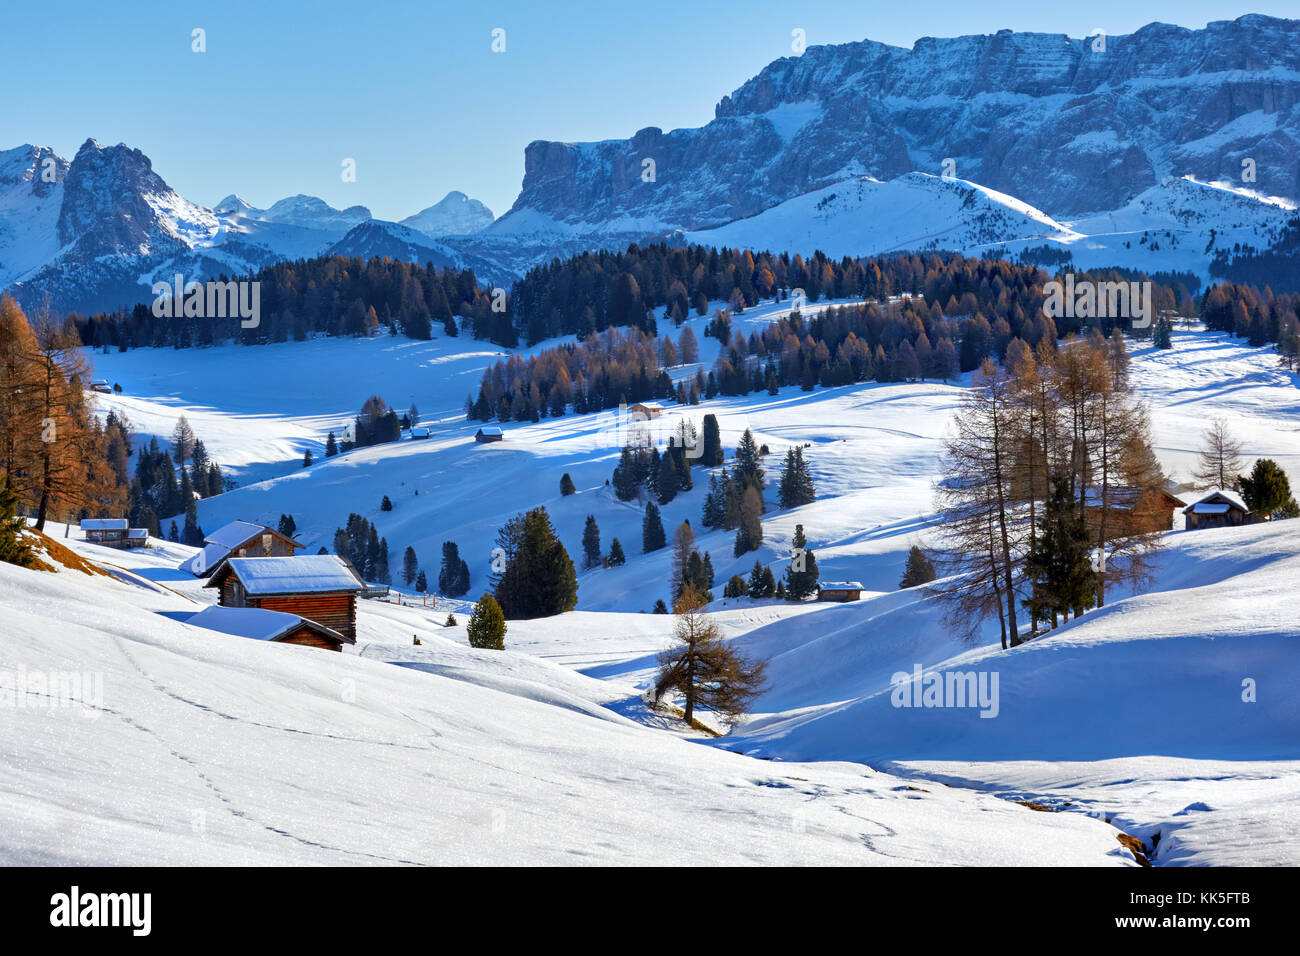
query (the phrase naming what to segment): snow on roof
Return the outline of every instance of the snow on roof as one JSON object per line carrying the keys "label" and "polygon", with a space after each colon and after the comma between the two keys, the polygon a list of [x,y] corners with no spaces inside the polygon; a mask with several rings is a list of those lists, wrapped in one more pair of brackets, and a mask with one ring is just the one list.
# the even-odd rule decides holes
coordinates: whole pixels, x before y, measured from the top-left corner
{"label": "snow on roof", "polygon": [[430,433],[430,429],[427,427],[413,427],[410,431],[411,437],[428,437]]}
{"label": "snow on roof", "polygon": [[205,544],[202,549],[180,564],[179,569],[198,576],[202,576],[210,571],[229,553],[229,549],[221,544]]}
{"label": "snow on roof", "polygon": [[1250,510],[1242,499],[1236,492],[1225,489],[1212,489],[1183,511],[1186,512],[1202,514],[1223,513],[1229,508],[1205,510],[1213,505],[1212,499],[1219,498],[1223,502],[1247,512]]}
{"label": "snow on roof", "polygon": [[503,434],[502,429],[497,426],[484,426],[479,429],[480,433],[487,435],[498,435]]}
{"label": "snow on roof", "polygon": [[110,519],[83,519],[80,524],[81,531],[86,531],[127,530],[129,526],[129,521],[125,518],[112,518]]}
{"label": "snow on roof", "polygon": [[819,583],[819,587],[823,590],[863,590],[863,586],[860,582],[852,581],[832,582],[834,581],[825,581]]}
{"label": "snow on roof", "polygon": [[1198,502],[1189,509],[1192,513],[1199,514],[1223,514],[1228,512],[1231,506],[1226,503],[1212,503]]}
{"label": "snow on roof", "polygon": [[300,624],[302,620],[298,615],[257,608],[234,608],[211,606],[187,618],[187,623],[200,627],[236,636],[259,640],[272,640],[285,634]]}
{"label": "snow on roof", "polygon": [[[226,562],[251,596],[294,593],[316,593],[342,591],[361,591],[364,585],[341,558],[334,554],[287,557],[226,558]],[[210,581],[205,587],[214,587],[216,582]]]}
{"label": "snow on roof", "polygon": [[148,537],[147,529],[141,528],[129,528],[127,534],[127,539],[144,539]]}
{"label": "snow on roof", "polygon": [[205,537],[205,542],[223,546],[227,551],[236,547],[255,535],[270,530],[264,526],[240,520],[236,520],[222,527]]}

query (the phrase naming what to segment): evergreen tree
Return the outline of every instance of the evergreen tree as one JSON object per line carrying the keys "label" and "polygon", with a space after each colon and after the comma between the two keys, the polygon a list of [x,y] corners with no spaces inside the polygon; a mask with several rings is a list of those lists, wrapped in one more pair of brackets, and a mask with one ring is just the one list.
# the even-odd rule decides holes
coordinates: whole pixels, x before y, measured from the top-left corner
{"label": "evergreen tree", "polygon": [[710,528],[722,527],[725,515],[725,505],[724,490],[720,484],[716,474],[710,474],[709,488],[703,504],[702,523],[703,527]]}
{"label": "evergreen tree", "polygon": [[714,414],[710,413],[705,415],[703,423],[703,447],[700,461],[703,466],[710,467],[723,464],[724,457],[718,420]]}
{"label": "evergreen tree", "polygon": [[421,569],[418,573],[416,580],[415,588],[418,593],[423,594],[427,593],[428,589],[426,576],[424,571]]}
{"label": "evergreen tree", "polygon": [[568,496],[572,495],[577,491],[569,473],[565,472],[562,477],[560,484],[561,496]]}
{"label": "evergreen tree", "polygon": [[623,566],[626,562],[626,557],[622,546],[618,539],[614,538],[611,542],[609,554],[606,559],[606,564],[610,567]]}
{"label": "evergreen tree", "polygon": [[19,496],[9,482],[0,483],[0,561],[24,567],[35,567],[38,563],[33,549],[25,534],[27,520],[19,514]]}
{"label": "evergreen tree", "polygon": [[302,467],[305,468],[310,467],[313,463],[313,458],[310,448],[305,451],[302,463]]}
{"label": "evergreen tree", "polygon": [[745,490],[740,510],[739,522],[737,526],[733,553],[737,558],[750,551],[756,550],[762,543],[761,509],[761,499],[756,489],[750,487]]}
{"label": "evergreen tree", "polygon": [[935,580],[936,574],[933,564],[925,553],[918,545],[912,545],[909,550],[904,573],[899,584],[900,590],[925,584]]}
{"label": "evergreen tree", "polygon": [[175,520],[172,520],[169,528],[167,537],[168,541],[175,543],[179,543],[179,532]]}
{"label": "evergreen tree", "polygon": [[680,486],[680,481],[675,462],[675,457],[670,450],[660,458],[654,484],[659,504],[666,504],[674,499]]}
{"label": "evergreen tree", "polygon": [[661,599],[657,599],[653,607],[652,613],[657,614],[667,614],[668,612],[665,602]]}
{"label": "evergreen tree", "polygon": [[453,597],[461,596],[469,591],[470,581],[468,566],[459,554],[458,545],[452,541],[445,541],[442,545],[442,561],[438,578],[438,589],[440,593]]}
{"label": "evergreen tree", "polygon": [[791,560],[785,574],[785,596],[789,601],[803,601],[817,592],[819,574],[814,552],[808,547],[802,524],[797,524],[792,540]]}
{"label": "evergreen tree", "polygon": [[390,512],[394,509],[392,503],[388,496],[384,495],[380,504],[381,511]]}
{"label": "evergreen tree", "polygon": [[658,506],[652,501],[647,503],[643,521],[643,552],[648,553],[663,548],[666,544],[666,537]]}
{"label": "evergreen tree", "polygon": [[504,638],[507,631],[506,619],[502,608],[490,593],[485,593],[476,604],[467,626],[467,634],[470,646],[482,649],[504,649]]}
{"label": "evergreen tree", "polygon": [[338,446],[334,431],[328,433],[325,449],[325,457],[331,457],[338,454]]}
{"label": "evergreen tree", "polygon": [[522,515],[522,523],[509,532],[517,537],[495,589],[496,598],[508,619],[529,619],[567,612],[576,606],[578,587],[574,566],[567,552],[555,533],[545,507],[538,507]]}
{"label": "evergreen tree", "polygon": [[1082,517],[1077,512],[1067,477],[1059,474],[1053,478],[1052,493],[1046,504],[1039,534],[1025,559],[1025,574],[1030,584],[1030,596],[1025,602],[1034,620],[1050,619],[1054,629],[1057,625],[1057,613],[1068,616],[1072,610],[1076,617],[1095,604],[1096,572],[1092,564],[1090,535]]}
{"label": "evergreen tree", "polygon": [[733,575],[728,581],[724,589],[724,597],[730,598],[748,596],[749,590],[747,583],[738,575]]}
{"label": "evergreen tree", "polygon": [[1242,498],[1251,511],[1267,519],[1294,514],[1296,507],[1289,485],[1289,480],[1283,469],[1273,459],[1257,459],[1250,475],[1240,477]]}
{"label": "evergreen tree", "polygon": [[761,461],[760,451],[751,430],[746,429],[737,447],[733,475],[741,490],[742,497],[745,490],[751,488],[758,492],[760,510],[762,514],[762,492],[765,479],[765,474]]}
{"label": "evergreen tree", "polygon": [[782,509],[788,509],[811,503],[816,499],[812,480],[803,456],[802,447],[793,447],[788,450],[779,484],[779,501]]}
{"label": "evergreen tree", "polygon": [[639,484],[636,475],[636,467],[630,448],[624,447],[621,453],[619,465],[614,470],[612,482],[616,497],[622,501],[630,501],[636,497]]}
{"label": "evergreen tree", "polygon": [[584,568],[588,569],[598,566],[601,562],[601,550],[599,530],[595,517],[589,514],[586,518],[582,541],[584,560]]}
{"label": "evergreen tree", "polygon": [[415,550],[412,546],[408,546],[404,551],[403,560],[403,581],[406,586],[410,587],[414,582],[419,569],[418,560]]}
{"label": "evergreen tree", "polygon": [[277,531],[286,537],[291,538],[296,534],[296,523],[291,514],[282,514],[278,522]]}

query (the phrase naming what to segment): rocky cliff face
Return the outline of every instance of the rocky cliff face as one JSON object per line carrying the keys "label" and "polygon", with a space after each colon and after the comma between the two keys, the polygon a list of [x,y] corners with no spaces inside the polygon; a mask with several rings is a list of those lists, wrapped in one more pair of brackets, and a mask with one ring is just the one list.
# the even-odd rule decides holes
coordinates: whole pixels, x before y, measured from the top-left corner
{"label": "rocky cliff face", "polygon": [[[909,50],[871,42],[809,48],[802,56],[779,59],[718,104],[713,122],[697,130],[642,130],[629,140],[574,144],[536,141],[527,148],[524,186],[514,208],[491,229],[509,231],[555,219],[570,231],[597,225],[705,229],[758,212],[855,174],[890,179],[913,170],[939,175],[950,158],[955,175],[1018,197],[1058,218],[1117,208],[1170,175],[1242,183],[1243,159],[1253,160],[1256,180],[1243,184],[1275,196],[1300,197],[1300,22],[1253,15],[1192,30],[1155,22],[1128,36],[1107,37],[1102,50],[1089,39],[1005,31],[992,35],[920,40]],[[643,159],[655,161],[655,181],[642,181]]]}

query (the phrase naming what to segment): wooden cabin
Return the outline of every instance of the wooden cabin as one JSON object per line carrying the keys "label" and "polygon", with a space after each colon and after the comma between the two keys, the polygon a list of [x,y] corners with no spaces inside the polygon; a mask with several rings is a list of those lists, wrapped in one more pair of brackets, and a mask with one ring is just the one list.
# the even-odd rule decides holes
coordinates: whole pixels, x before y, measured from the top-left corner
{"label": "wooden cabin", "polygon": [[[1184,507],[1184,501],[1163,489],[1140,489],[1121,487],[1110,487],[1104,496],[1109,505],[1106,518],[1108,527],[1107,538],[1174,530],[1174,513]],[[1086,489],[1084,500],[1085,520],[1090,528],[1095,528],[1100,515],[1103,494],[1100,486]]]}
{"label": "wooden cabin", "polygon": [[238,520],[222,527],[206,537],[203,548],[196,554],[181,564],[180,569],[201,577],[212,573],[221,561],[229,557],[290,557],[305,549],[304,545],[267,526]]}
{"label": "wooden cabin", "polygon": [[327,554],[289,557],[228,557],[219,564],[204,587],[218,589],[219,606],[230,608],[259,608],[297,615],[335,631],[351,641],[356,641],[356,596],[365,589],[365,585],[346,562],[338,556]]}
{"label": "wooden cabin", "polygon": [[497,442],[502,441],[504,437],[502,429],[497,426],[484,426],[479,428],[475,435],[475,441],[480,443]]}
{"label": "wooden cabin", "polygon": [[295,614],[257,608],[233,608],[214,606],[206,608],[188,618],[187,623],[213,631],[255,640],[320,648],[339,652],[345,643],[355,644],[355,639]]}
{"label": "wooden cabin", "polygon": [[412,427],[410,430],[410,439],[415,440],[426,440],[430,438],[430,429],[427,427]]}
{"label": "wooden cabin", "polygon": [[129,549],[149,548],[148,537],[148,530],[143,528],[129,528],[125,537],[122,543],[122,547]]}
{"label": "wooden cabin", "polygon": [[859,600],[864,586],[859,582],[853,581],[845,582],[819,582],[817,601],[824,601],[845,603]]}
{"label": "wooden cabin", "polygon": [[1221,489],[1215,489],[1190,505],[1183,509],[1187,530],[1206,528],[1232,527],[1256,523],[1258,519],[1235,492]]}
{"label": "wooden cabin", "polygon": [[129,531],[129,521],[125,518],[82,519],[80,526],[86,541],[113,547],[121,547]]}
{"label": "wooden cabin", "polygon": [[628,410],[629,416],[638,418],[641,420],[648,420],[658,418],[663,414],[663,406],[658,403],[652,402],[643,402],[631,405]]}

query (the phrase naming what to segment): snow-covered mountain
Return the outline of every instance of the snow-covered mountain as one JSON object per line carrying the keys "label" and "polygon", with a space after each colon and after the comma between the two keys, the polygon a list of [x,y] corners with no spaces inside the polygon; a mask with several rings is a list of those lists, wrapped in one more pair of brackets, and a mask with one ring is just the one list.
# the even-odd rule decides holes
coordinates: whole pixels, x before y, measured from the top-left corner
{"label": "snow-covered mountain", "polygon": [[[642,129],[629,139],[586,143],[534,142],[527,147],[525,180],[519,198],[497,227],[544,217],[568,225],[641,223],[688,230],[713,229],[857,174],[889,180],[908,172],[949,173],[1016,197],[1059,218],[1119,208],[1168,175],[1241,180],[1244,159],[1253,160],[1257,188],[1274,195],[1300,197],[1300,21],[1251,15],[1193,30],[1154,22],[1131,35],[1092,40],[1006,30],[990,35],[919,39],[910,50],[870,41],[808,48],[802,55],[776,61],[716,105],[714,121],[699,129]],[[654,177],[643,176],[648,159],[654,162]]]}
{"label": "snow-covered mountain", "polygon": [[[500,274],[501,266],[430,239],[428,232],[374,220],[368,208],[358,205],[338,210],[317,197],[296,194],[261,210],[234,193],[210,209],[181,197],[154,171],[147,155],[123,144],[107,147],[88,139],[69,164],[48,148],[26,145],[0,153],[0,289],[9,288],[26,306],[38,306],[48,298],[52,309],[88,312],[127,306],[150,299],[150,284],[178,273],[193,279],[248,272],[278,261],[336,253],[366,257],[385,255]],[[468,226],[478,209],[491,218],[482,204],[456,193],[426,212],[430,227],[438,220],[431,212],[441,209],[445,223]]]}
{"label": "snow-covered mountain", "polygon": [[1014,255],[1047,246],[1079,267],[1114,266],[1193,272],[1206,281],[1215,252],[1236,246],[1265,249],[1280,235],[1300,196],[1300,21],[1251,15],[1194,30],[1154,23],[1128,36],[1081,40],[1059,35],[1013,33],[920,40],[909,50],[869,41],[814,48],[774,62],[718,104],[714,121],[698,129],[643,129],[629,139],[586,143],[535,142],[526,147],[523,189],[509,212],[496,221],[484,205],[457,191],[399,223],[378,224],[363,205],[337,210],[315,196],[295,195],[261,210],[233,193],[209,210],[174,193],[139,150],[87,141],[70,164],[33,145],[0,153],[0,282],[30,306],[49,296],[55,309],[106,309],[143,301],[153,277],[243,272],[280,260],[338,251],[361,256],[381,254],[473,267],[481,277],[501,285],[553,257],[650,241],[700,241],[792,252],[858,255],[919,248]]}
{"label": "snow-covered mountain", "polygon": [[493,222],[494,216],[487,206],[459,191],[451,191],[440,201],[401,221],[402,224],[430,236],[466,235],[479,232]]}

